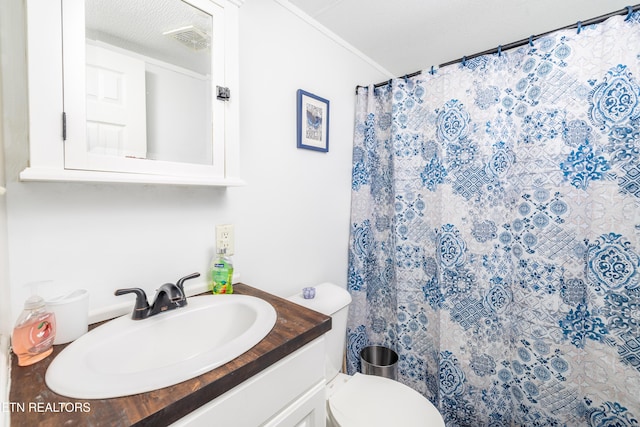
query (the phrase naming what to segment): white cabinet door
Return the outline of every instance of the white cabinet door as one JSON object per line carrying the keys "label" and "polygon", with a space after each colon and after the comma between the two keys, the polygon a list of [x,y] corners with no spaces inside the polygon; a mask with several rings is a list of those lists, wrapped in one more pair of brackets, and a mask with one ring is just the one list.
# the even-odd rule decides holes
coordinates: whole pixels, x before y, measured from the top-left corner
{"label": "white cabinet door", "polygon": [[326,416],[325,406],[324,351],[324,337],[320,337],[261,372],[206,404],[172,424],[171,427],[208,427],[213,425],[224,427],[323,427]]}
{"label": "white cabinet door", "polygon": [[[107,69],[85,61],[92,54],[86,51],[85,0],[30,0],[25,2],[26,14],[29,103],[29,166],[19,174],[22,181],[126,182],[189,185],[244,185],[239,176],[239,109],[237,97],[238,77],[238,0],[171,0],[174,5],[187,4],[193,10],[204,12],[211,21],[211,67],[206,89],[209,103],[205,112],[214,125],[207,124],[205,134],[210,143],[200,150],[197,159],[206,158],[207,163],[180,158],[154,156],[153,146],[148,143],[143,132],[149,136],[149,129],[137,130],[129,126],[128,119],[137,114],[130,111],[129,97],[151,104],[146,91],[149,87],[148,62],[142,79],[148,84],[141,86],[145,96],[141,98],[131,92],[130,76],[119,66]],[[188,142],[196,139],[183,132],[170,137],[175,149],[180,149]],[[216,100],[216,86],[230,88],[232,95],[229,101]],[[126,110],[117,111],[114,105],[126,98]],[[144,117],[151,118],[147,107]],[[169,126],[177,127],[177,123],[169,122]],[[196,127],[187,125],[187,131]],[[141,2],[124,2],[135,5]],[[160,132],[165,137],[164,127]],[[88,98],[87,87],[91,93]]]}

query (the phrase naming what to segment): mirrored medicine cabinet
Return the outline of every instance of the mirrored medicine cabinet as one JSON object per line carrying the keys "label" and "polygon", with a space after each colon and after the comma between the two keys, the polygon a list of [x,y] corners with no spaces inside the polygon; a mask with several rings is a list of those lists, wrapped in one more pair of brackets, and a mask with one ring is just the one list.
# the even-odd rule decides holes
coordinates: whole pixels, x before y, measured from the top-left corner
{"label": "mirrored medicine cabinet", "polygon": [[57,181],[126,182],[196,185],[242,185],[239,175],[238,77],[238,9],[242,0],[28,0],[26,4],[28,68],[30,162],[19,178],[24,181],[52,180]]}

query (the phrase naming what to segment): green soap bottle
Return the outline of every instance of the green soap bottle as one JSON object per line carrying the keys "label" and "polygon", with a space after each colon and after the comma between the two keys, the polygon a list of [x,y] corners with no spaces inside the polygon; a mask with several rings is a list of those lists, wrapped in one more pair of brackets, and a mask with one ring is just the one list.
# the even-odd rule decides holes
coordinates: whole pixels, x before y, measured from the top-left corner
{"label": "green soap bottle", "polygon": [[209,274],[209,288],[213,294],[233,294],[233,284],[232,284],[234,268],[231,259],[226,254],[226,248],[221,248],[217,250],[217,254],[212,263]]}

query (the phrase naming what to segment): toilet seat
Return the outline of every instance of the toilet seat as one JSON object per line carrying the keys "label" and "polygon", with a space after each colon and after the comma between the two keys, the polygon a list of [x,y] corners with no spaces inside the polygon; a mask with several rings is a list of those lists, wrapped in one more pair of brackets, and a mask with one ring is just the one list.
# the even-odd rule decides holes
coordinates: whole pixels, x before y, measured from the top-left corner
{"label": "toilet seat", "polygon": [[394,425],[406,427],[413,426],[445,427],[444,421],[438,411],[428,399],[406,385],[390,379],[381,377],[357,373],[329,397],[328,408],[330,417],[342,427],[373,426],[390,426]]}

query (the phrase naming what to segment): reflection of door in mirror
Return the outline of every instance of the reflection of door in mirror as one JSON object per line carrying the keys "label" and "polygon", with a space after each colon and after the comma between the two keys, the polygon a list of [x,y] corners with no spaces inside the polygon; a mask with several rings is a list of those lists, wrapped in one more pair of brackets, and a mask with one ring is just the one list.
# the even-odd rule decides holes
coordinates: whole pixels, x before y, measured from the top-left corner
{"label": "reflection of door in mirror", "polygon": [[92,154],[211,165],[213,161],[212,136],[213,123],[211,77],[211,64],[212,16],[181,0],[85,0],[86,37],[87,41],[86,64],[87,152]]}
{"label": "reflection of door in mirror", "polygon": [[145,67],[143,61],[106,49],[88,44],[86,51],[86,111],[88,152],[98,154],[146,158],[147,154],[145,80]]}

